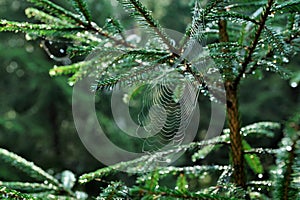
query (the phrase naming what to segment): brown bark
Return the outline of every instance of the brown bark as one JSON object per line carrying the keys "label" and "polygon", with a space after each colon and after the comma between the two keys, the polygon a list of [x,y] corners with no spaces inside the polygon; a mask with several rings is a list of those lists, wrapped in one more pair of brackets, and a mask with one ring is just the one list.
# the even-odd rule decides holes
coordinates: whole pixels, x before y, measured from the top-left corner
{"label": "brown bark", "polygon": [[227,101],[227,113],[228,123],[230,131],[230,137],[231,153],[233,170],[233,175],[235,184],[238,186],[245,188],[246,184],[245,183],[244,158],[244,154],[242,144],[242,136],[240,131],[241,127],[238,104],[238,89],[233,83],[228,81],[225,85]]}
{"label": "brown bark", "polygon": [[[241,128],[241,124],[240,120],[238,104],[238,84],[235,84],[235,81],[228,80],[225,84],[226,95],[227,101],[227,112],[228,124],[230,131],[230,138],[231,152],[233,172],[234,181],[236,185],[245,188],[246,184],[245,181],[244,160],[242,144],[242,137],[240,132]],[[219,22],[219,38],[220,42],[229,42],[229,37],[227,31],[227,24],[225,20],[221,19]],[[226,53],[227,49],[223,49],[223,52]]]}

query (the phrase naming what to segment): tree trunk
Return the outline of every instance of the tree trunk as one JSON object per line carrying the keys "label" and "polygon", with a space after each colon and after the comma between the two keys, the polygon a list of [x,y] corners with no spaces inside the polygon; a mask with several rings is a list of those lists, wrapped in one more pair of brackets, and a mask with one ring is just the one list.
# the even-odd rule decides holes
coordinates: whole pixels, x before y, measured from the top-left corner
{"label": "tree trunk", "polygon": [[[233,81],[227,81],[225,84],[226,95],[227,101],[227,111],[228,123],[230,131],[230,137],[231,151],[233,170],[234,181],[236,185],[245,188],[245,181],[244,160],[242,144],[242,137],[240,132],[241,126],[239,113],[237,92],[238,94],[238,85]],[[220,42],[229,42],[229,37],[227,31],[227,24],[225,20],[221,19],[218,24],[219,28],[219,38]],[[228,49],[223,49],[223,52],[226,53]]]}
{"label": "tree trunk", "polygon": [[238,96],[237,98],[238,89],[236,85],[229,81],[225,83],[225,85],[227,100],[227,111],[228,123],[230,131],[230,139],[231,151],[233,170],[233,175],[235,184],[238,186],[245,188],[246,185],[245,182],[244,159],[242,143],[241,126],[239,113],[238,102]]}

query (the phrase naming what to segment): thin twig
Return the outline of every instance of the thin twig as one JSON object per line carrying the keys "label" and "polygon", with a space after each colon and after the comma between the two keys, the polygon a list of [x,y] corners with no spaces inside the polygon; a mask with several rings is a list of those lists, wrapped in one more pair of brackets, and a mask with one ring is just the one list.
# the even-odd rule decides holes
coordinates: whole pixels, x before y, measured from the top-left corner
{"label": "thin twig", "polygon": [[277,150],[275,149],[257,148],[256,149],[246,150],[245,149],[244,154],[260,154],[258,155],[263,154],[276,154],[277,152]]}

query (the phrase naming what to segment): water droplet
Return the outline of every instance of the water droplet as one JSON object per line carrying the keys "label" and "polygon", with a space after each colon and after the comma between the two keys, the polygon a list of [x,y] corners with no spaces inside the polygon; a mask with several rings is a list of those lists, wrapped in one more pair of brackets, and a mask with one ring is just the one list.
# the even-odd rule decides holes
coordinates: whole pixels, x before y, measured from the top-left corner
{"label": "water droplet", "polygon": [[283,56],[283,61],[284,63],[288,63],[289,62],[288,58],[284,57]]}
{"label": "water droplet", "polygon": [[19,68],[16,72],[16,74],[18,77],[22,77],[25,73],[24,74],[24,70],[20,69]]}
{"label": "water droplet", "polygon": [[266,67],[266,71],[269,71],[271,69],[267,68]]}
{"label": "water droplet", "polygon": [[283,170],[282,169],[278,169],[277,172],[277,174],[282,174],[283,172]]}
{"label": "water droplet", "polygon": [[12,11],[13,10],[15,11],[19,9],[21,5],[19,1],[13,1],[11,4]]}
{"label": "water droplet", "polygon": [[29,41],[34,39],[30,34],[26,34],[25,37],[26,40]]}
{"label": "water droplet", "polygon": [[286,149],[287,151],[291,151],[292,149],[292,147],[291,146],[287,146]]}
{"label": "water droplet", "polygon": [[81,191],[76,191],[75,194],[77,199],[87,199],[88,197],[89,196],[85,193]]}
{"label": "water droplet", "polygon": [[10,62],[10,64],[6,67],[6,71],[9,73],[13,73],[18,67],[18,63],[14,61]]}
{"label": "water droplet", "polygon": [[112,47],[112,43],[109,42],[105,44],[104,47],[108,47],[106,48],[111,47]]}
{"label": "water droplet", "polygon": [[61,175],[61,182],[65,188],[70,189],[72,189],[74,185],[76,180],[75,176],[71,171],[67,170],[66,170],[62,172]]}
{"label": "water droplet", "polygon": [[290,86],[293,88],[296,88],[298,85],[298,83],[296,82],[291,82]]}
{"label": "water droplet", "polygon": [[10,111],[6,113],[8,119],[15,119],[16,117],[16,112],[14,110],[10,110]]}
{"label": "water droplet", "polygon": [[258,191],[261,191],[261,188],[258,188]]}
{"label": "water droplet", "polygon": [[131,42],[136,44],[140,42],[141,41],[141,37],[135,34],[131,34],[133,35],[129,35],[126,39],[126,41]]}
{"label": "water droplet", "polygon": [[69,82],[69,84],[68,82],[69,86],[74,86],[74,82]]}
{"label": "water droplet", "polygon": [[28,46],[27,44],[25,48],[28,53],[32,53],[34,51],[34,47],[33,46],[29,44]]}
{"label": "water droplet", "polygon": [[59,53],[65,53],[65,50],[63,49],[58,50],[61,52]]}
{"label": "water droplet", "polygon": [[258,174],[258,178],[261,178],[259,179],[263,178],[263,174]]}
{"label": "water droplet", "polygon": [[172,39],[171,38],[170,42],[174,47],[176,45],[176,41]]}
{"label": "water droplet", "polygon": [[50,70],[49,73],[50,76],[55,76],[56,75],[56,71],[54,70]]}
{"label": "water droplet", "polygon": [[86,179],[82,179],[81,178],[80,183],[87,183],[89,181]]}

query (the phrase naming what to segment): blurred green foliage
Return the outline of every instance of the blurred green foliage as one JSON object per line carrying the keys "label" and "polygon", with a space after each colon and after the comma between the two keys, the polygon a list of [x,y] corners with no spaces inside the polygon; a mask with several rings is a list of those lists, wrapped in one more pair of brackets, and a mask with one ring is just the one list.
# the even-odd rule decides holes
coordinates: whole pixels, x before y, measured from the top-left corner
{"label": "blurred green foliage", "polygon": [[[67,85],[65,77],[51,78],[49,75],[49,70],[55,63],[45,52],[43,48],[39,48],[41,40],[37,41],[26,41],[23,34],[19,34],[1,33],[0,51],[1,65],[0,70],[1,82],[0,86],[1,90],[0,129],[0,146],[20,154],[26,158],[34,161],[46,169],[52,169],[57,172],[65,169],[69,169],[79,172],[90,169],[94,169],[98,164],[88,153],[81,143],[77,135],[73,122],[71,110],[71,100],[72,88]],[[16,1],[1,1],[1,17],[19,21],[25,19],[24,10],[28,5],[22,1],[14,0]],[[15,178],[8,168],[5,168],[1,165],[0,175],[9,179]],[[67,45],[62,42],[62,45]]]}

